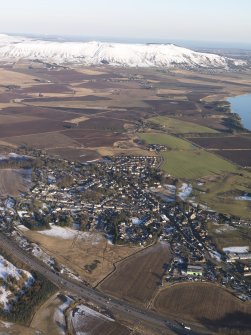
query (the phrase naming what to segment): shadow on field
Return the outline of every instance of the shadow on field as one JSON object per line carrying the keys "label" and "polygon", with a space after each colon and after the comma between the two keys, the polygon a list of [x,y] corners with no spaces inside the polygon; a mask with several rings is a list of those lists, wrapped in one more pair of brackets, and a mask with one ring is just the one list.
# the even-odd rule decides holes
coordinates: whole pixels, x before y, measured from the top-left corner
{"label": "shadow on field", "polygon": [[233,335],[250,335],[251,333],[251,314],[247,313],[240,312],[237,312],[233,313],[229,313],[224,316],[224,317],[217,319],[212,322],[212,320],[205,318],[200,319],[199,321],[206,327],[210,330],[220,332],[220,334]]}

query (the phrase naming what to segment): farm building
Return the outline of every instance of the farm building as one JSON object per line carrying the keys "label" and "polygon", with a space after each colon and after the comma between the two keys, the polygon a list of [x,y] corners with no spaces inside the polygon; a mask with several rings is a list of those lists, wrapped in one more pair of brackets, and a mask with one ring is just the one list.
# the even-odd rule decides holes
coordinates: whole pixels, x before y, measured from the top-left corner
{"label": "farm building", "polygon": [[203,274],[203,268],[201,266],[189,265],[188,264],[187,271],[187,275],[194,276],[202,276]]}

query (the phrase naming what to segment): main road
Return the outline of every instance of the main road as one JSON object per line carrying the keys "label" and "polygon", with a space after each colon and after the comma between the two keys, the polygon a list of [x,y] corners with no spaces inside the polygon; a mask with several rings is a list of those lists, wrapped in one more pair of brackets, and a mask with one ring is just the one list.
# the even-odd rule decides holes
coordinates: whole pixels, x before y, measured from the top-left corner
{"label": "main road", "polygon": [[[101,292],[82,283],[62,275],[53,271],[45,264],[30,254],[19,247],[12,239],[7,237],[2,233],[0,233],[0,247],[7,252],[25,264],[26,264],[33,270],[41,274],[59,288],[59,290],[68,292],[75,295],[79,298],[84,298],[96,303],[97,305],[108,308],[112,312],[116,313],[128,319],[134,319],[142,323],[150,324],[164,329],[168,329],[180,335],[198,335],[198,333],[186,329],[179,324],[160,315],[152,311],[137,307],[125,301],[111,297]],[[166,332],[162,333],[166,335]]]}

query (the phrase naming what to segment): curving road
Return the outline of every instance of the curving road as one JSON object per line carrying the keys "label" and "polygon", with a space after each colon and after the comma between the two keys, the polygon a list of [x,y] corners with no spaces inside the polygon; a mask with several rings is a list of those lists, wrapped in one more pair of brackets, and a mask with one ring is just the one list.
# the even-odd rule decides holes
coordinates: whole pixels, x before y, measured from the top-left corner
{"label": "curving road", "polygon": [[107,308],[112,312],[116,313],[129,319],[136,319],[138,322],[150,324],[164,329],[168,329],[180,335],[200,335],[190,330],[187,330],[179,324],[171,320],[168,320],[162,316],[152,311],[140,308],[122,300],[111,297],[95,289],[94,289],[72,279],[66,278],[59,274],[54,272],[37,258],[21,249],[15,242],[1,233],[0,234],[0,245],[3,250],[5,250],[37,272],[40,273],[58,287],[60,290],[68,292],[78,296],[80,298],[88,299],[100,306]]}

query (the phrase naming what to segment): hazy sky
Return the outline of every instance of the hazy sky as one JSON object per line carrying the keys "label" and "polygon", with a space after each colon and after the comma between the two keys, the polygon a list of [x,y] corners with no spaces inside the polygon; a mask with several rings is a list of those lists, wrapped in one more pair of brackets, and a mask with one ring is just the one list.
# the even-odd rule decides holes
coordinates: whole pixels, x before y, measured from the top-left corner
{"label": "hazy sky", "polygon": [[157,40],[189,40],[238,42],[251,43],[251,0],[2,0],[0,15],[0,32],[21,33],[50,34],[73,35],[130,38],[139,38]]}

